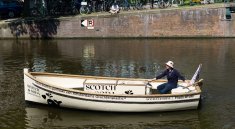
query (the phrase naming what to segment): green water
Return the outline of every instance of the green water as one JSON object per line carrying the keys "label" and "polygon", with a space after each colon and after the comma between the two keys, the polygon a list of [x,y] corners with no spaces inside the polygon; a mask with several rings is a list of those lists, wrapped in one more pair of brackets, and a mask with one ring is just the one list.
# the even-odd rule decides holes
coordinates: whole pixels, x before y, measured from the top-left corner
{"label": "green water", "polygon": [[[165,39],[143,40],[117,40],[107,39],[105,40],[4,40],[0,40],[0,128],[19,129],[39,129],[43,128],[54,129],[104,129],[108,128],[125,129],[235,129],[235,87],[234,83],[235,67],[235,39]],[[202,63],[202,72],[200,77],[204,79],[204,84],[202,88],[202,99],[200,109],[194,110],[173,112],[131,113],[120,113],[98,112],[75,110],[60,108],[54,108],[42,105],[27,103],[24,100],[23,77],[23,68],[28,67],[33,71],[62,73],[69,74],[95,75],[100,76],[125,77],[154,78],[156,74],[162,71],[164,67],[164,63],[170,60],[174,61],[176,68],[189,80],[200,63]]]}

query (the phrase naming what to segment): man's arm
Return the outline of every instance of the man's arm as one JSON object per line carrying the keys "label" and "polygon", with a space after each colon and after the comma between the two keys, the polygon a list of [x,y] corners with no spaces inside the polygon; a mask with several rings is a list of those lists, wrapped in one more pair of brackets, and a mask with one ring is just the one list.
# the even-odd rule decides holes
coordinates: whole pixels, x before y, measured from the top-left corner
{"label": "man's arm", "polygon": [[184,81],[185,81],[185,77],[183,76],[177,71],[177,72],[179,79],[183,80]]}
{"label": "man's arm", "polygon": [[167,72],[167,70],[163,71],[160,75],[156,76],[156,79],[159,79],[165,76],[166,76]]}

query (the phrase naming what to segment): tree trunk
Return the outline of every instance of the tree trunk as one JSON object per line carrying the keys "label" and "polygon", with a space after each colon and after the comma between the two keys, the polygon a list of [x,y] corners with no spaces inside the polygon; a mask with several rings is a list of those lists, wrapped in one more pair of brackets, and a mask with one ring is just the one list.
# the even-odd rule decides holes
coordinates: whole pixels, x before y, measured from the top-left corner
{"label": "tree trunk", "polygon": [[30,16],[30,0],[24,0],[24,8],[23,17],[27,17]]}

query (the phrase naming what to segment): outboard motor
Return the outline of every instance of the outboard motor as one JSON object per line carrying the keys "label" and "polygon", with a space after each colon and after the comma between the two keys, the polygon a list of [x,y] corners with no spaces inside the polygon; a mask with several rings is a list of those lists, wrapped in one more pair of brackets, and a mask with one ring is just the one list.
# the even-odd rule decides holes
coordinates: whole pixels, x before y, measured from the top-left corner
{"label": "outboard motor", "polygon": [[146,95],[148,95],[152,94],[152,85],[148,82],[146,85]]}

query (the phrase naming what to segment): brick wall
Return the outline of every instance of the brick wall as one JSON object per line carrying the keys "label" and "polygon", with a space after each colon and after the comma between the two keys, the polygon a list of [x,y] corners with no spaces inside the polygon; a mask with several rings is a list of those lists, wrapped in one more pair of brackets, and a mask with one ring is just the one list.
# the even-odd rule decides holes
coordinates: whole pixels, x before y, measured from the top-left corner
{"label": "brick wall", "polygon": [[[136,12],[122,12],[118,15],[102,14],[92,14],[88,16],[80,16],[56,19],[45,19],[29,20],[20,21],[18,20],[10,22],[6,25],[0,24],[0,37],[3,38],[39,38],[43,37],[50,38],[70,38],[93,37],[160,37],[235,37],[235,23],[233,19],[229,21],[224,19],[225,11],[225,7],[220,7],[218,8],[176,9],[170,10],[148,10]],[[81,20],[91,20],[91,18],[94,22],[94,29],[88,29],[85,27],[81,27]]]}

